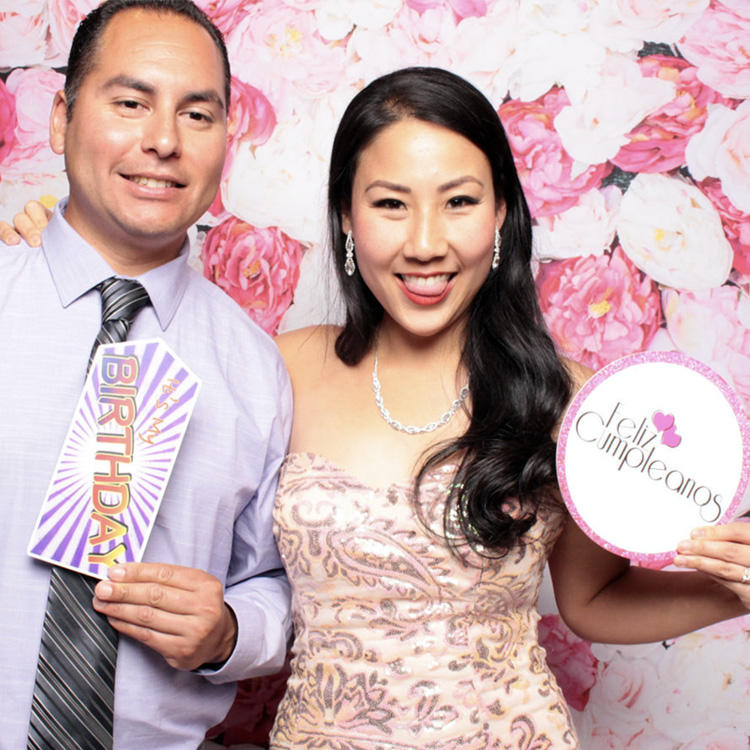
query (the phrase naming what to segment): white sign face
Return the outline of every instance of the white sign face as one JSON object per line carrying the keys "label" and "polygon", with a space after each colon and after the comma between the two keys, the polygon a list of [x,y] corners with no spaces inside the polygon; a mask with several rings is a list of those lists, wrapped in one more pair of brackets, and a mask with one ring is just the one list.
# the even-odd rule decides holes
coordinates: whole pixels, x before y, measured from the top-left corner
{"label": "white sign face", "polygon": [[750,472],[750,427],[739,399],[720,376],[702,363],[675,352],[653,352],[629,356],[605,366],[586,383],[571,404],[562,423],[557,450],[558,475],[562,494],[570,513],[586,534],[601,546],[620,555],[641,561],[672,560],[679,541],[689,538],[692,528],[726,522],[731,518],[744,493]]}

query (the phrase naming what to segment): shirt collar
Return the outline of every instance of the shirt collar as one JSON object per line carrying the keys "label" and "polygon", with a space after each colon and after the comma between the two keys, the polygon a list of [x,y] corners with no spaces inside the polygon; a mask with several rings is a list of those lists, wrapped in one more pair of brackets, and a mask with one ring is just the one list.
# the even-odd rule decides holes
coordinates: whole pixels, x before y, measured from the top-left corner
{"label": "shirt collar", "polygon": [[[68,202],[66,197],[58,202],[49,224],[43,232],[43,250],[62,305],[66,307],[104,280],[116,274],[103,257],[86,242],[68,223],[63,216]],[[187,238],[177,258],[136,277],[148,292],[150,300],[162,330],[166,330],[177,310],[185,292],[191,270],[187,264],[189,242]]]}

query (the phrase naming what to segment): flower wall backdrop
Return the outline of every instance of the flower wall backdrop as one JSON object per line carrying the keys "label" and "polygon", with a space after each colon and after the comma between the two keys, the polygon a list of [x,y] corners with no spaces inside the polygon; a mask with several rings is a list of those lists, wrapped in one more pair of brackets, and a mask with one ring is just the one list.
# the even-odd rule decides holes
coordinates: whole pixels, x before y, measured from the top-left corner
{"label": "flower wall backdrop", "polygon": [[[406,65],[444,66],[474,82],[496,106],[506,126],[535,222],[535,253],[539,293],[546,319],[562,350],[595,369],[625,354],[652,349],[680,350],[713,366],[750,407],[750,2],[746,0],[205,0],[198,1],[226,35],[233,66],[228,158],[221,192],[195,232],[193,263],[271,334],[336,316],[325,251],[323,208],[326,164],[335,126],[349,99],[375,76]],[[591,646],[566,631],[545,593],[539,632],[577,719],[582,745],[586,750],[740,750],[750,746],[750,618],[743,618],[666,643],[639,647]],[[51,202],[67,193],[63,162],[47,145],[48,113],[76,24],[97,0],[0,0],[0,218],[8,219],[31,197]],[[245,683],[223,734],[225,742],[263,741],[282,679]]]}

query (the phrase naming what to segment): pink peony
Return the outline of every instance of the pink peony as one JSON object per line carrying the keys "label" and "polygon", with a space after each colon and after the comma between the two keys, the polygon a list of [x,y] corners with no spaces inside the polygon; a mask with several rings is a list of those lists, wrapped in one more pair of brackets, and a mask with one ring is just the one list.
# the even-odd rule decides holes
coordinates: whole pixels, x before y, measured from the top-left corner
{"label": "pink peony", "polygon": [[[222,182],[229,176],[239,144],[244,141],[254,146],[264,144],[270,137],[276,125],[276,117],[273,107],[263,93],[253,86],[233,77],[231,77],[231,99],[227,125],[227,154],[223,170]],[[220,191],[215,198],[209,210],[215,217],[221,215],[224,209]]]}
{"label": "pink peony", "polygon": [[488,6],[487,0],[448,0],[450,6],[459,20],[464,18],[475,17],[482,17],[487,14]]}
{"label": "pink peony", "polygon": [[225,34],[237,23],[244,14],[244,8],[249,5],[259,2],[259,0],[196,0],[196,4],[208,15],[216,26]]}
{"label": "pink peony", "polygon": [[554,674],[568,704],[575,710],[583,711],[588,702],[590,690],[597,680],[597,661],[592,652],[590,643],[575,636],[557,615],[544,615],[538,625],[540,643],[547,652],[547,663]]}
{"label": "pink peony", "polygon": [[339,86],[345,76],[346,50],[344,45],[324,40],[318,30],[318,24],[314,13],[299,11],[279,3],[250,5],[246,16],[229,31],[226,40],[231,59],[239,77],[260,89],[271,101],[278,116],[284,118],[301,107],[301,100],[315,100],[328,94]]}
{"label": "pink peony", "polygon": [[738,210],[725,195],[722,189],[720,179],[708,178],[699,183],[699,187],[715,206],[721,218],[724,231],[734,251],[734,268],[744,275],[750,275],[750,216]]}
{"label": "pink peony", "polygon": [[34,166],[24,165],[28,170],[55,172],[64,169],[62,157],[54,153],[49,144],[49,117],[55,93],[64,86],[64,76],[56,71],[40,67],[16,69],[8,77],[7,84],[10,91],[15,95],[17,120],[16,135],[17,142],[8,160],[9,165],[28,160],[34,160]]}
{"label": "pink peony", "polygon": [[406,0],[405,5],[418,13],[422,13],[427,10],[438,8],[447,4],[452,10],[458,20],[470,17],[482,17],[487,14],[488,6],[487,0]]}
{"label": "pink peony", "polygon": [[48,5],[50,44],[50,56],[54,65],[65,65],[75,31],[82,18],[100,4],[100,0],[49,0]]}
{"label": "pink peony", "polygon": [[592,256],[542,264],[537,275],[538,294],[543,313],[553,336],[564,352],[575,360],[596,369],[620,357],[644,350],[659,328],[661,320],[659,295],[654,281],[642,274],[617,246],[611,256]]}
{"label": "pink peony", "polygon": [[697,69],[681,58],[661,55],[652,55],[641,59],[639,64],[644,77],[657,78],[674,83],[676,91],[675,99],[649,115],[634,129],[627,136],[630,142],[621,148],[617,155],[610,160],[624,171],[638,172],[662,172],[677,168],[685,163],[685,147],[691,136],[702,129],[707,117],[707,106],[716,102],[729,104],[728,100],[707,86],[703,85],[697,77]]}
{"label": "pink peony", "polygon": [[712,289],[691,292],[664,290],[664,314],[670,336],[678,348],[688,355],[708,364],[728,381],[745,404],[745,408],[750,412],[750,330],[749,323],[750,299],[739,289],[731,284]]}
{"label": "pink peony", "polygon": [[14,96],[2,80],[0,80],[0,164],[4,161],[15,145],[15,129],[17,121]]}
{"label": "pink peony", "polygon": [[609,163],[590,166],[577,176],[573,176],[574,160],[565,150],[554,126],[554,117],[570,102],[564,89],[555,88],[534,102],[526,103],[519,100],[510,100],[502,105],[498,111],[508,136],[521,181],[533,217],[553,215],[569,209],[576,204],[579,196],[600,185],[602,180],[613,170]]}
{"label": "pink peony", "polygon": [[204,275],[225,291],[267,332],[272,335],[276,333],[284,314],[292,303],[299,276],[303,246],[274,227],[257,228],[233,217],[208,232],[202,251],[204,266]]}
{"label": "pink peony", "polygon": [[697,78],[726,96],[738,98],[750,97],[750,45],[747,41],[750,37],[750,13],[741,11],[739,6],[734,9],[723,3],[713,0],[709,7],[678,44],[680,53],[698,68]]}
{"label": "pink peony", "polygon": [[46,39],[48,26],[45,13],[40,7],[38,13],[0,12],[0,67],[5,69],[30,65],[40,64],[44,61],[46,49]]}

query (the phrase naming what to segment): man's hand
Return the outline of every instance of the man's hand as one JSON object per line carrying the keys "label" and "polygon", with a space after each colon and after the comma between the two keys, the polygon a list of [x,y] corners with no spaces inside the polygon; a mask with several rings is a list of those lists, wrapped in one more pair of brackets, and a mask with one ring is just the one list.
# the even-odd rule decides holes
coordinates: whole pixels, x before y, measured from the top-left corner
{"label": "man's hand", "polygon": [[160,653],[171,666],[178,669],[191,670],[207,663],[219,663],[230,657],[234,647],[237,631],[234,615],[224,601],[224,590],[219,580],[206,572],[196,569],[160,563],[129,563],[112,566],[109,573],[109,580],[99,582],[95,590],[94,609],[108,617],[110,624],[121,633],[138,640]]}
{"label": "man's hand", "polygon": [[25,206],[23,213],[16,214],[13,219],[13,226],[4,221],[0,222],[0,240],[9,245],[17,245],[22,237],[31,246],[38,247],[41,243],[41,232],[49,222],[52,212],[41,203],[36,201],[29,201]]}

